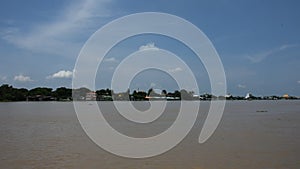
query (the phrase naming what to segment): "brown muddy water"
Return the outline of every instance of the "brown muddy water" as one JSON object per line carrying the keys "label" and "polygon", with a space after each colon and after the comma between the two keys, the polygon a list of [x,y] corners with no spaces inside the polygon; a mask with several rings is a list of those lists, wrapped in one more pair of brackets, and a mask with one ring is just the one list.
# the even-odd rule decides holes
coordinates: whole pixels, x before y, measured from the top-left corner
{"label": "brown muddy water", "polygon": [[[57,168],[64,168],[68,169],[79,168],[92,169],[96,168],[103,169],[185,169],[300,169],[300,101],[282,101],[227,101],[223,117],[216,131],[210,139],[203,144],[198,144],[198,139],[210,102],[201,102],[200,110],[196,123],[191,131],[183,141],[171,150],[161,155],[143,159],[132,159],[120,157],[103,150],[90,140],[81,127],[74,110],[72,102],[18,102],[0,103],[0,168],[6,169]],[[116,130],[128,135],[138,137],[147,137],[155,135],[168,128],[176,118],[180,102],[168,102],[166,112],[156,121],[150,124],[136,125],[125,120],[114,109],[111,102],[100,102],[100,107],[106,118]],[[135,106],[139,109],[147,109],[149,103],[136,101]]]}

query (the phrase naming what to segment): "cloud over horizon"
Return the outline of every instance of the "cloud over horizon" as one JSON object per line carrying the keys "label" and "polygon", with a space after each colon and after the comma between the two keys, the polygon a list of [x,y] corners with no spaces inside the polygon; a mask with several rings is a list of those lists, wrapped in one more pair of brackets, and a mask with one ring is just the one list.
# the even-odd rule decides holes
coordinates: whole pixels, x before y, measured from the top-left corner
{"label": "cloud over horizon", "polygon": [[72,78],[73,72],[71,71],[65,70],[61,70],[57,72],[52,75],[48,76],[47,79],[63,78]]}
{"label": "cloud over horizon", "polygon": [[117,62],[118,60],[116,58],[112,57],[108,58],[106,58],[102,61],[107,62]]}
{"label": "cloud over horizon", "polygon": [[152,50],[159,50],[159,48],[155,46],[155,43],[148,43],[145,45],[143,45],[139,47],[139,51]]}
{"label": "cloud over horizon", "polygon": [[22,75],[22,74],[15,76],[14,79],[15,81],[22,82],[29,82],[34,81],[30,78],[32,77]]}
{"label": "cloud over horizon", "polygon": [[246,88],[246,85],[240,84],[238,84],[237,87],[242,89]]}
{"label": "cloud over horizon", "polygon": [[259,63],[266,59],[268,57],[279,52],[286,50],[290,48],[299,47],[299,44],[284,44],[279,47],[268,50],[251,55],[246,55],[246,58],[252,63]]}
{"label": "cloud over horizon", "polygon": [[178,72],[184,71],[183,70],[183,69],[179,67],[177,67],[173,69],[169,69],[168,71],[173,73]]}

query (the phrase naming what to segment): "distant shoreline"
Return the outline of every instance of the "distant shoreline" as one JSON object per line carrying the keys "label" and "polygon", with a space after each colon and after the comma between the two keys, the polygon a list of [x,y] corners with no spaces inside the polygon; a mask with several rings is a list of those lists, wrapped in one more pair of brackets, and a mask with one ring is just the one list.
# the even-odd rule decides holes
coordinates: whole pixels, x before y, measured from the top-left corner
{"label": "distant shoreline", "polygon": [[[59,102],[63,103],[80,102],[127,102],[126,100],[122,100],[104,101],[96,101],[98,100],[93,101],[89,100],[90,101],[80,100],[73,100],[71,101],[0,101],[0,103],[41,103],[54,102],[52,103]],[[269,101],[273,102],[290,101],[300,101],[300,99],[280,99],[278,100],[224,100],[227,102],[260,102]],[[222,101],[220,100],[165,100],[168,102],[174,102],[187,101],[196,102],[194,101],[203,102],[218,101]],[[162,100],[140,100],[138,101],[129,101],[132,102],[141,102],[158,101],[164,101]]]}
{"label": "distant shoreline", "polygon": [[184,89],[176,90],[172,92],[164,90],[159,91],[159,92],[151,88],[147,91],[135,90],[131,93],[129,89],[124,92],[115,93],[112,89],[102,89],[95,91],[83,87],[78,89],[74,89],[63,87],[58,88],[54,90],[52,88],[42,87],[37,87],[33,89],[29,90],[25,88],[15,88],[12,86],[7,84],[3,84],[0,88],[0,102],[32,101],[59,101],[63,102],[74,101],[145,101],[164,100],[171,101],[188,100],[193,101],[198,100],[202,101],[221,100],[299,100],[300,98],[295,96],[291,96],[287,94],[280,96],[273,95],[269,96],[255,96],[248,92],[245,97],[241,96],[235,96],[228,94],[224,96],[216,96],[212,94],[206,93],[199,95],[194,93],[194,91],[188,91]]}

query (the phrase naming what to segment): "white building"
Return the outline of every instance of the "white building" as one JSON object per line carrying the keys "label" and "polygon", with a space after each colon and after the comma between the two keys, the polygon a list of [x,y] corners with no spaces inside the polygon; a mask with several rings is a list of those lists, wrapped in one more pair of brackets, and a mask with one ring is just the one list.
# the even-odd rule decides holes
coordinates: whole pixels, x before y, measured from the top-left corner
{"label": "white building", "polygon": [[96,96],[96,92],[90,92],[86,93],[85,101],[86,100],[87,101],[95,101],[97,97]]}

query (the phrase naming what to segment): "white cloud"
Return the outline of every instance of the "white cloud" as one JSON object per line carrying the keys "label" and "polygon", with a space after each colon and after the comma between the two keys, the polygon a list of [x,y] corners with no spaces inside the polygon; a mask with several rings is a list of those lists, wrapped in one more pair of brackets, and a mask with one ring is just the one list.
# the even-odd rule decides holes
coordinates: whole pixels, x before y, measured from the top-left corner
{"label": "white cloud", "polygon": [[237,87],[240,88],[246,88],[246,85],[238,84]]}
{"label": "white cloud", "polygon": [[148,43],[148,44],[140,46],[139,49],[139,51],[150,50],[159,50],[159,48],[154,45],[156,44],[152,43]]}
{"label": "white cloud", "polygon": [[283,45],[277,48],[271,49],[266,51],[251,55],[246,55],[246,58],[251,61],[249,62],[256,63],[257,63],[261,62],[268,57],[274,54],[287,49],[290,48],[296,47],[300,46],[297,44],[286,44],[284,45]]}
{"label": "white cloud", "polygon": [[94,31],[106,21],[102,19],[109,17],[112,13],[108,10],[107,3],[112,0],[102,0],[98,1],[94,0],[86,0],[84,1],[77,1],[77,3],[73,3],[66,8],[62,10],[58,17],[53,20],[49,22],[39,23],[35,23],[35,25],[30,25],[30,31],[26,31],[21,28],[13,27],[9,27],[5,30],[1,31],[0,36],[8,42],[16,46],[30,51],[54,54],[65,56],[71,54],[72,56],[77,54],[82,46],[82,42],[75,40],[79,35],[83,35],[91,32],[88,31]]}
{"label": "white cloud", "polygon": [[33,81],[29,76],[19,75],[15,76],[14,79],[15,81],[24,82],[28,82]]}
{"label": "white cloud", "polygon": [[183,69],[179,67],[177,67],[173,69],[169,69],[169,72],[173,73],[178,72],[184,71],[183,70]]}
{"label": "white cloud", "polygon": [[71,78],[73,74],[73,72],[72,71],[60,70],[62,71],[58,71],[58,72],[53,74],[53,75],[47,77],[47,79],[62,78]]}
{"label": "white cloud", "polygon": [[105,58],[104,61],[107,62],[117,62],[117,60],[113,57],[109,58]]}
{"label": "white cloud", "polygon": [[297,83],[300,84],[300,80],[298,80]]}

